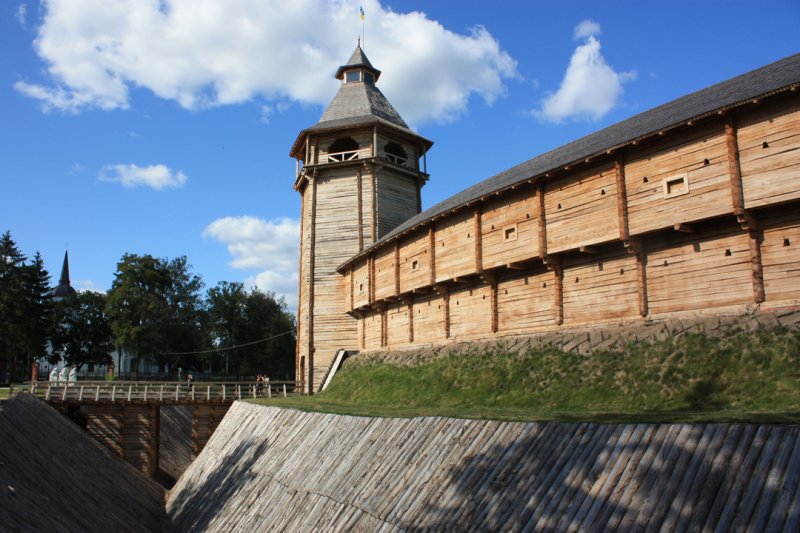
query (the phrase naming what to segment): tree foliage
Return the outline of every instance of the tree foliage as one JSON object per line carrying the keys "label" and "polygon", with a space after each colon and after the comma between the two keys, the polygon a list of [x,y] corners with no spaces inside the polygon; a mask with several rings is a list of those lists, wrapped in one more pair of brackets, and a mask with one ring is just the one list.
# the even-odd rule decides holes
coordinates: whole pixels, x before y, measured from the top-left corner
{"label": "tree foliage", "polygon": [[293,374],[295,343],[294,333],[295,327],[293,315],[287,312],[284,299],[276,299],[273,293],[265,293],[256,288],[248,292],[241,283],[221,282],[207,292],[208,328],[215,346],[220,351],[205,357],[209,364],[239,375],[252,375],[263,372],[273,379],[289,379]]}
{"label": "tree foliage", "polygon": [[108,296],[107,307],[116,346],[129,352],[137,360],[142,359],[160,366],[175,360],[174,352],[200,351],[206,345],[202,331],[203,310],[200,292],[203,284],[200,277],[191,273],[185,256],[170,260],[149,255],[125,254],[117,266],[117,271]]}
{"label": "tree foliage", "polygon": [[50,331],[52,305],[49,296],[49,275],[44,268],[41,256],[37,253],[29,264],[7,230],[0,238],[0,371],[19,377],[27,375],[30,364],[44,354]]}
{"label": "tree foliage", "polygon": [[76,364],[79,368],[85,363],[107,364],[112,362],[111,353],[114,349],[111,327],[106,310],[107,296],[103,293],[86,291],[72,295],[55,304],[53,333],[51,338],[53,347],[50,360],[53,364],[61,358],[69,364]]}

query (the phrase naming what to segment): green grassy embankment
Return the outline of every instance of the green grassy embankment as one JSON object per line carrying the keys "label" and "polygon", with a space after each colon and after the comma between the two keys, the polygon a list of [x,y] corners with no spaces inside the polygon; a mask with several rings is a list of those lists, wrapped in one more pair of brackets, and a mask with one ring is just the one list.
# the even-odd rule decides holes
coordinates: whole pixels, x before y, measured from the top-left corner
{"label": "green grassy embankment", "polygon": [[586,356],[552,350],[530,352],[523,354],[487,353],[483,356],[450,355],[417,367],[349,362],[338,374],[326,392],[312,397],[271,400],[270,404],[307,410],[373,416],[440,416],[505,420],[631,422],[679,422],[734,421],[800,423],[800,332],[779,329],[735,334],[722,338],[709,338],[701,334],[687,334],[676,339],[649,344],[630,345],[625,350],[601,352]]}

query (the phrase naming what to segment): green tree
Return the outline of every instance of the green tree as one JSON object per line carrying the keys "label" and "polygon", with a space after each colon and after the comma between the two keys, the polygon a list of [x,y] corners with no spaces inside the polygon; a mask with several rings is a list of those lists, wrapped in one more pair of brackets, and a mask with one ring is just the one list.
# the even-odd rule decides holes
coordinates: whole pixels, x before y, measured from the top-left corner
{"label": "green tree", "polygon": [[117,266],[117,271],[108,295],[107,310],[116,346],[129,352],[134,359],[134,370],[141,359],[162,366],[167,363],[175,365],[186,364],[185,357],[172,354],[179,352],[189,352],[198,351],[206,345],[202,331],[203,314],[200,292],[203,284],[200,277],[191,273],[185,256],[170,260],[147,255],[125,254]]}
{"label": "green tree", "polygon": [[0,381],[4,381],[7,373],[11,377],[26,377],[33,361],[44,355],[50,332],[52,306],[50,297],[49,276],[44,267],[42,259],[38,251],[30,263],[20,251],[8,231],[0,237]]}
{"label": "green tree", "polygon": [[52,326],[53,300],[51,294],[49,273],[45,269],[41,255],[37,252],[30,264],[24,266],[22,278],[23,285],[25,314],[24,331],[24,345],[28,365],[46,353],[48,341],[52,332]]}
{"label": "green tree", "polygon": [[10,232],[6,231],[0,238],[0,381],[3,381],[6,374],[15,375],[20,354],[24,354],[25,350],[25,302],[23,282],[26,258],[20,251],[11,236]]}
{"label": "green tree", "polygon": [[52,340],[54,360],[63,359],[69,364],[76,364],[80,369],[85,363],[107,364],[112,361],[110,352],[114,350],[114,346],[110,322],[106,312],[107,296],[102,293],[87,291],[69,296],[55,305],[54,315],[55,319]]}
{"label": "green tree", "polygon": [[206,301],[209,329],[213,342],[220,352],[207,355],[206,360],[214,367],[238,374],[252,375],[262,371],[273,379],[289,379],[293,374],[295,345],[294,332],[294,316],[287,312],[285,302],[281,299],[276,299],[273,293],[265,293],[257,289],[247,292],[241,283],[222,282],[208,291]]}

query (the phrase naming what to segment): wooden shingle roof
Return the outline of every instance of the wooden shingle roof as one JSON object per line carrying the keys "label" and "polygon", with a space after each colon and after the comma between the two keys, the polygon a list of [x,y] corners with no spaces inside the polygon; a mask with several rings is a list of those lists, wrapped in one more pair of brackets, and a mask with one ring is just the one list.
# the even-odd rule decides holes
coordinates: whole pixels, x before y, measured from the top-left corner
{"label": "wooden shingle roof", "polygon": [[[300,132],[290,151],[290,155],[297,157],[302,153],[302,145],[307,135],[311,133],[377,124],[391,127],[422,140],[427,150],[433,143],[413,132],[405,121],[374,83],[354,82],[352,83],[342,83],[336,95],[323,113],[318,123]],[[361,48],[357,46],[348,63],[338,68],[335,78],[342,79],[344,70],[355,67],[361,67],[374,74],[376,82],[381,72],[374,68]]]}
{"label": "wooden shingle roof", "polygon": [[682,97],[603,129],[529,160],[478,183],[414,216],[342,265],[341,269],[388,241],[439,216],[489,195],[530,179],[575,163],[596,157],[695,120],[748,103],[754,100],[785,91],[800,84],[800,54],[796,54],[763,67]]}

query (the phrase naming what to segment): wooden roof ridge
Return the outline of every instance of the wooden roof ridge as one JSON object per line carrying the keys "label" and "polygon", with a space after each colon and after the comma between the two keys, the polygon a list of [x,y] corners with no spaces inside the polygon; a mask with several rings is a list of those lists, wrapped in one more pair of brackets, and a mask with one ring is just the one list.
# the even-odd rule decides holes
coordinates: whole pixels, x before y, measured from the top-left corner
{"label": "wooden roof ridge", "polygon": [[387,243],[454,210],[459,209],[484,197],[568,166],[609,153],[658,135],[666,131],[751,102],[796,88],[800,83],[800,52],[767,65],[689,94],[641,113],[528,160],[478,183],[444,200],[409,219],[371,245],[349,259],[338,267],[340,271]]}

